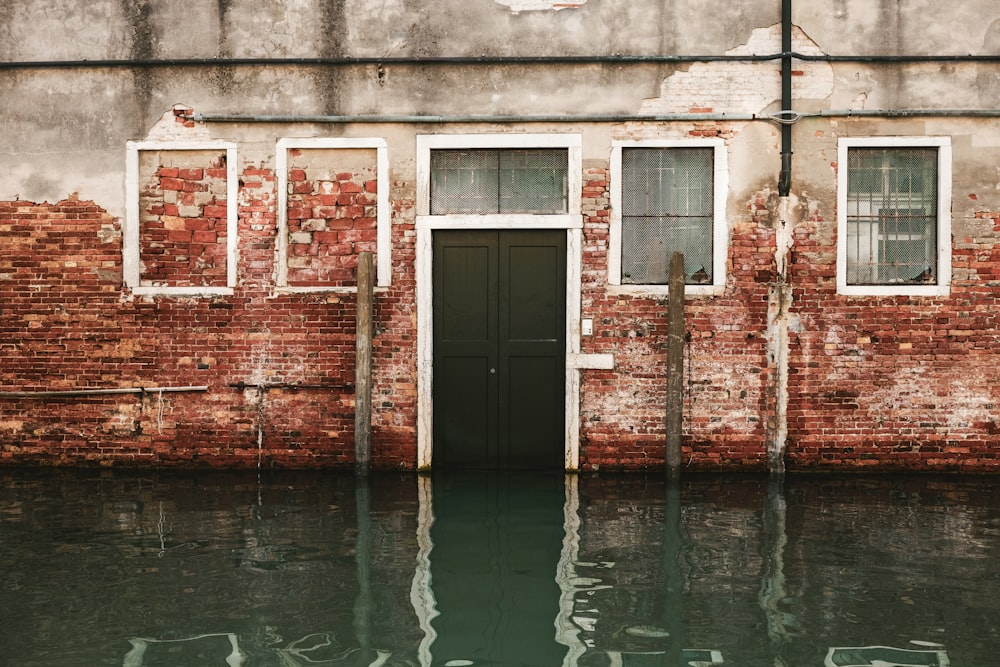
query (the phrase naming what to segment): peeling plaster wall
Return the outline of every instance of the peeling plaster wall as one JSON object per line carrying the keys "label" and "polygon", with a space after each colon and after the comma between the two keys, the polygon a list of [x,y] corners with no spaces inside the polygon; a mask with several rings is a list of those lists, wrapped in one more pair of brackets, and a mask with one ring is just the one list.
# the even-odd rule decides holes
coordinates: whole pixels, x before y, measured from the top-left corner
{"label": "peeling plaster wall", "polygon": [[[577,340],[583,355],[611,355],[614,367],[579,370],[579,467],[635,469],[663,463],[666,297],[609,285],[611,147],[614,140],[713,138],[724,140],[728,159],[726,284],[720,293],[687,298],[683,462],[695,468],[766,468],[774,441],[788,469],[998,469],[1000,310],[1000,118],[804,118],[793,125],[792,197],[776,197],[781,129],[774,123],[737,121],[415,124],[193,123],[178,117],[175,104],[206,114],[500,114],[773,113],[780,109],[780,62],[530,64],[236,65],[0,68],[0,234],[8,251],[0,260],[0,388],[208,383],[210,394],[61,402],[48,411],[22,400],[0,420],[0,453],[5,461],[255,464],[261,409],[273,425],[264,435],[274,465],[349,465],[352,453],[353,293],[289,294],[275,290],[276,142],[281,137],[379,137],[388,144],[390,193],[392,286],[376,294],[374,460],[380,466],[415,467],[417,427],[416,332],[416,135],[424,133],[571,132],[583,136],[583,189],[580,315],[594,320],[594,334]],[[539,0],[452,0],[414,5],[397,0],[221,0],[215,3],[13,0],[0,5],[0,61],[198,58],[288,58],[597,55],[776,54],[781,43],[778,0],[744,0],[712,13],[696,0],[556,3]],[[837,141],[844,136],[950,136],[953,151],[952,288],[942,297],[847,297],[836,294]],[[239,232],[238,280],[232,294],[205,299],[137,296],[120,285],[126,143],[140,141],[227,141],[237,146]],[[943,13],[933,1],[795,0],[793,50],[805,54],[1000,54],[1000,10],[992,0],[967,0]],[[997,63],[834,63],[794,61],[794,110],[945,108],[994,109],[1000,87]],[[260,390],[239,383],[330,385],[327,395],[289,388]]]}

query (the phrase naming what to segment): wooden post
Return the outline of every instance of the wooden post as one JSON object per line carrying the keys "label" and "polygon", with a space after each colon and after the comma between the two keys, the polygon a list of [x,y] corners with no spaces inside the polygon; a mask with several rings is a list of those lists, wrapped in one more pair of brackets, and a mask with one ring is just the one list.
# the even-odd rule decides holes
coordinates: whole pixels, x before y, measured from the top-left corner
{"label": "wooden post", "polygon": [[684,289],[685,282],[683,253],[676,252],[671,255],[669,270],[668,320],[667,343],[667,400],[666,423],[666,451],[665,455],[667,471],[671,477],[678,477],[681,463],[681,442],[683,407],[683,359],[684,337]]}
{"label": "wooden post", "polygon": [[372,353],[374,277],[372,252],[363,252],[359,254],[356,317],[356,367],[355,390],[355,471],[359,474],[367,474],[370,466],[371,444],[372,376]]}

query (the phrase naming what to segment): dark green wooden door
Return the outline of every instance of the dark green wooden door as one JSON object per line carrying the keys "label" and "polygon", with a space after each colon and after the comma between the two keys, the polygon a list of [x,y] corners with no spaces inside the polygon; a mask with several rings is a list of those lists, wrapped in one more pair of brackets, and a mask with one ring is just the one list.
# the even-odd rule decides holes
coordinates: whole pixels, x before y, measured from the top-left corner
{"label": "dark green wooden door", "polygon": [[434,314],[434,441],[433,464],[435,468],[525,469],[555,469],[563,467],[564,433],[566,233],[558,230],[435,231],[433,267]]}

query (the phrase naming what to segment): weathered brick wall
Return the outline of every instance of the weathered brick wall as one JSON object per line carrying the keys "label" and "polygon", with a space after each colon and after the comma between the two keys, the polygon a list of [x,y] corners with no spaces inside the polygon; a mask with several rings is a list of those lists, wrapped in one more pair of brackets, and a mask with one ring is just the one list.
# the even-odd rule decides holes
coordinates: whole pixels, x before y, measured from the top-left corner
{"label": "weathered brick wall", "polygon": [[[682,456],[685,464],[699,468],[734,467],[762,468],[765,463],[765,420],[769,374],[765,337],[768,283],[774,276],[774,241],[765,204],[757,198],[748,204],[744,216],[732,228],[729,265],[729,283],[724,296],[688,298],[685,308],[684,407]],[[662,467],[665,443],[667,298],[634,294],[607,288],[607,252],[609,219],[608,168],[590,168],[584,180],[585,242],[582,309],[586,317],[594,317],[594,335],[583,339],[583,352],[614,354],[614,370],[583,370],[581,420],[581,469]]]}
{"label": "weathered brick wall", "polygon": [[848,297],[836,295],[835,238],[823,227],[830,224],[818,213],[797,226],[791,271],[794,293],[793,308],[801,323],[791,339],[788,464],[790,469],[845,468],[979,470],[998,470],[1000,445],[1000,385],[997,380],[1000,345],[998,286],[1000,277],[1000,251],[995,244],[1000,214],[964,208],[958,200],[953,203],[956,222],[964,216],[979,236],[953,239],[953,283],[948,297]]}
{"label": "weathered brick wall", "polygon": [[358,254],[365,251],[375,253],[377,242],[377,183],[375,177],[374,154],[370,160],[370,166],[364,166],[352,171],[333,171],[330,167],[340,164],[333,159],[317,164],[315,160],[305,164],[304,154],[334,153],[327,151],[293,149],[290,159],[288,205],[288,268],[287,285],[294,286],[352,285],[355,281]]}
{"label": "weathered brick wall", "polygon": [[155,165],[152,174],[145,179],[140,194],[140,260],[142,267],[140,277],[144,283],[175,286],[226,286],[227,224],[225,155],[205,155],[199,161],[197,156],[187,155],[184,162],[193,166]]}
{"label": "weathered brick wall", "polygon": [[[274,175],[267,170],[248,166],[240,176],[240,283],[231,296],[199,297],[134,296],[122,288],[121,225],[94,203],[72,199],[56,203],[0,202],[0,230],[6,242],[0,265],[0,328],[3,363],[0,373],[0,391],[15,392],[138,387],[207,387],[207,391],[165,392],[87,396],[6,396],[0,399],[0,456],[4,462],[162,464],[321,466],[348,465],[353,463],[355,320],[354,293],[291,294],[274,292]],[[403,294],[411,285],[384,291],[389,302],[378,302],[379,346],[393,344],[390,369],[378,368],[378,386],[404,385],[413,374],[399,368],[413,363],[412,349],[396,349],[412,332],[396,330],[400,323],[411,326]],[[377,416],[376,439],[395,444],[377,449],[372,461],[381,468],[412,465],[415,450],[410,420]],[[376,411],[395,412],[391,396],[376,406]],[[159,169],[161,192],[164,180],[175,177]],[[403,398],[408,409],[412,420],[414,400]]]}
{"label": "weathered brick wall", "polygon": [[[772,342],[778,334],[768,311],[783,280],[790,286],[786,460],[789,470],[939,470],[994,471],[1000,467],[1000,386],[998,382],[1000,253],[997,246],[1000,214],[984,209],[981,196],[955,202],[951,294],[946,297],[861,297],[836,294],[836,220],[834,196],[802,199],[794,229],[787,274],[781,277],[776,266],[778,210],[775,193],[763,190],[755,194],[729,219],[730,239],[726,288],[722,296],[688,296],[685,307],[683,465],[706,469],[740,467],[766,469],[768,448],[782,425],[777,392],[780,361],[773,357]],[[581,468],[634,468],[663,465],[665,434],[667,300],[607,287],[608,215],[607,169],[590,166],[584,177],[585,245],[582,306],[585,317],[594,317],[594,336],[582,338],[583,352],[614,354],[614,370],[583,370],[581,409]]]}
{"label": "weathered brick wall", "polygon": [[[0,229],[5,245],[0,265],[0,392],[0,460],[7,462],[194,464],[221,466],[347,466],[353,462],[355,295],[350,291],[298,292],[276,288],[277,175],[267,165],[246,164],[238,174],[239,280],[231,295],[188,297],[135,295],[122,286],[121,223],[95,203],[72,198],[55,203],[0,202]],[[832,197],[809,200],[796,222],[786,278],[791,288],[786,458],[790,469],[931,469],[996,470],[1000,425],[997,381],[1000,212],[971,195],[954,206],[953,286],[947,297],[847,297],[836,294],[836,237]],[[765,468],[768,441],[775,436],[778,402],[769,313],[778,276],[775,196],[765,189],[730,204],[727,286],[720,296],[690,296],[686,302],[683,465],[701,469]],[[614,369],[581,371],[580,468],[641,468],[662,465],[666,395],[666,299],[607,286],[610,207],[608,163],[588,159],[583,178],[584,238],[581,311],[594,320],[594,334],[582,338],[582,352],[614,355]],[[357,234],[334,265],[315,238],[309,267],[289,267],[289,278],[322,269],[315,279],[353,285],[357,253],[375,249],[372,206],[378,186],[391,188],[393,286],[376,290],[372,462],[378,467],[413,467],[416,463],[415,185],[402,170],[390,184],[375,183],[366,169],[336,169],[313,173],[293,161],[289,168],[289,209],[310,207],[310,216],[289,217],[289,235],[304,233],[304,220]],[[184,167],[156,165],[144,191],[144,220],[153,229],[224,217],[225,198],[186,199],[184,194],[221,190],[218,155],[206,154]],[[9,392],[84,388],[146,387],[145,393],[89,396],[10,396]],[[199,256],[193,230],[174,249],[147,234],[139,242],[168,256]],[[200,284],[202,273],[189,262],[157,277]],[[155,387],[203,387],[206,391],[158,392]],[[335,190],[338,203],[324,205],[324,190]],[[340,208],[356,207],[360,216],[337,217]],[[315,213],[332,205],[331,218]],[[157,260],[142,256],[145,271]],[[202,267],[212,282],[214,268]]]}

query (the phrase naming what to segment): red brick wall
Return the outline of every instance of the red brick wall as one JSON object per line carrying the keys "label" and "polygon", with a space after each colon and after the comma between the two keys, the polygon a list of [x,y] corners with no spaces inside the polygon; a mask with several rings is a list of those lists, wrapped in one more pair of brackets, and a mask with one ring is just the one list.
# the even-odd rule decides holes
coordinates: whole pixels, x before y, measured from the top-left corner
{"label": "red brick wall", "polygon": [[[299,293],[275,290],[276,178],[268,168],[250,165],[241,169],[239,197],[239,283],[230,297],[135,297],[122,287],[121,224],[94,203],[73,198],[56,203],[0,202],[0,356],[0,392],[81,388],[208,386],[206,391],[55,397],[0,397],[0,462],[173,464],[227,466],[335,466],[353,463],[354,295],[350,292]],[[956,219],[984,232],[955,239],[952,292],[948,297],[845,297],[836,295],[834,215],[817,202],[796,226],[787,278],[792,287],[787,452],[788,468],[996,470],[1000,426],[996,355],[1000,353],[1000,251],[995,242],[1000,216],[974,201],[956,209]],[[731,224],[727,287],[722,295],[687,299],[684,395],[684,465],[694,469],[763,469],[775,424],[777,368],[769,355],[768,304],[776,276],[773,200],[766,192],[751,196]],[[638,468],[663,465],[667,301],[607,287],[609,212],[608,167],[589,163],[584,175],[583,315],[594,320],[594,335],[582,338],[583,352],[615,355],[615,369],[581,371],[581,469]],[[416,460],[416,346],[413,182],[391,182],[393,286],[376,291],[372,462],[379,467],[414,467]],[[340,172],[338,198],[348,188],[356,198],[333,207],[362,207],[360,216],[315,217],[326,181],[292,167],[290,206],[312,206],[311,220],[351,220],[351,259],[335,266],[317,251],[317,279],[353,283],[357,252],[374,249],[369,204],[376,187],[368,174]],[[184,193],[211,176],[208,163],[202,176],[159,170],[157,187],[147,188],[147,220],[167,222],[172,213],[155,198],[176,180]],[[218,198],[185,221],[225,218]],[[193,282],[197,273],[187,264],[171,274]],[[184,244],[164,254],[193,254]]]}
{"label": "red brick wall", "polygon": [[288,178],[288,286],[309,286],[352,285],[356,283],[357,256],[361,252],[375,252],[377,243],[377,185],[374,165],[360,173],[339,171],[314,175],[306,168],[295,166],[295,158],[302,150],[293,150]]}
{"label": "red brick wall", "polygon": [[[948,297],[846,297],[836,295],[835,244],[819,233],[819,214],[797,227],[790,278],[795,287],[793,308],[802,320],[801,330],[791,336],[788,466],[791,470],[819,468],[985,470],[1000,470],[1000,385],[997,370],[1000,366],[1000,252],[992,237],[953,239],[953,283]],[[963,216],[993,222],[993,231],[1000,231],[1000,214],[974,210],[962,214],[959,202],[955,202],[955,221]]]}
{"label": "red brick wall", "polygon": [[[685,306],[686,326],[683,439],[682,454],[685,466],[700,468],[762,468],[765,464],[765,410],[769,374],[765,336],[768,284],[773,275],[774,239],[767,219],[760,220],[757,200],[748,207],[746,221],[735,225],[730,245],[729,284],[724,297],[689,297]],[[594,320],[594,336],[583,338],[583,352],[614,354],[615,370],[583,370],[581,422],[581,469],[663,466],[665,436],[667,299],[616,292],[606,288],[609,211],[607,169],[589,169],[584,178],[585,242],[582,312]]]}
{"label": "red brick wall", "polygon": [[[0,462],[245,465],[318,466],[347,465],[353,463],[354,399],[354,293],[282,294],[273,292],[275,198],[273,173],[249,166],[240,177],[240,283],[231,297],[134,297],[122,288],[121,230],[118,222],[93,203],[71,199],[56,203],[0,202],[0,231],[5,243],[0,263],[0,327],[2,358],[0,392],[91,388],[208,386],[207,391],[81,396],[0,397]],[[390,382],[384,368],[377,369],[376,387],[402,388],[403,400],[388,397],[375,408],[393,413],[398,402],[412,414],[415,402],[405,388],[414,352],[395,348],[413,336],[397,327],[410,325],[412,282],[380,292],[378,309],[379,347],[393,378]],[[412,466],[416,456],[411,421],[377,415],[373,439],[381,443],[372,458],[379,467]]]}
{"label": "red brick wall", "polygon": [[192,167],[160,166],[145,184],[140,196],[140,277],[142,282],[170,286],[225,286],[227,281],[227,223],[225,154],[205,166]]}

